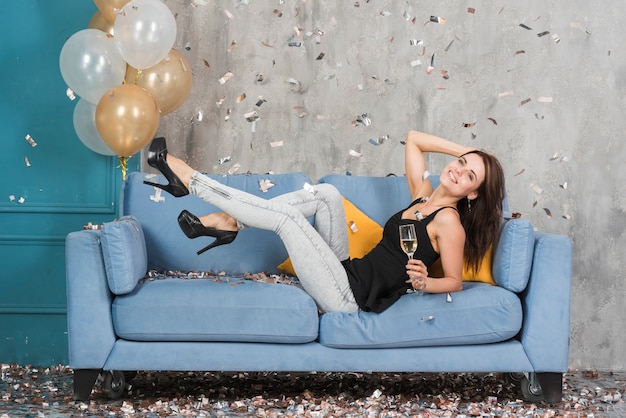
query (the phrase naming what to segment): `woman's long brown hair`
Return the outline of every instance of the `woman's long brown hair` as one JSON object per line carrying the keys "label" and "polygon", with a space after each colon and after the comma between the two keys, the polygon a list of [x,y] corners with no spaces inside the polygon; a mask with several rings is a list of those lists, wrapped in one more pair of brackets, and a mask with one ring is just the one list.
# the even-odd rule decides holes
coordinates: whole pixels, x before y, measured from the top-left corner
{"label": "woman's long brown hair", "polygon": [[457,206],[466,235],[464,254],[466,267],[476,272],[480,269],[482,259],[489,248],[496,240],[498,236],[502,219],[503,201],[505,194],[505,183],[503,170],[498,160],[492,155],[479,150],[467,152],[481,156],[485,166],[485,179],[478,189],[478,197],[470,201],[466,198],[459,201]]}

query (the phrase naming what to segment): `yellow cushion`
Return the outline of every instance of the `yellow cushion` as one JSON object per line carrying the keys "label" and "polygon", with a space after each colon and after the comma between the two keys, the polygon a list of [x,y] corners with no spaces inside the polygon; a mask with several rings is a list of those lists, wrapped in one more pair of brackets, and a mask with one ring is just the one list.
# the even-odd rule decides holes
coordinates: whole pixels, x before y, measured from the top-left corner
{"label": "yellow cushion", "polygon": [[[378,242],[382,239],[383,228],[356,207],[353,203],[342,197],[346,218],[348,237],[349,252],[350,258],[361,258],[374,248]],[[287,274],[294,276],[296,275],[289,258],[277,267],[279,270]]]}
{"label": "yellow cushion", "polygon": [[[475,272],[464,265],[462,276],[463,281],[468,281],[483,282],[495,285],[496,284],[492,276],[491,266],[492,260],[492,246],[490,246],[482,260],[479,270]],[[440,258],[429,268],[429,276],[434,277],[442,277],[443,273]]]}

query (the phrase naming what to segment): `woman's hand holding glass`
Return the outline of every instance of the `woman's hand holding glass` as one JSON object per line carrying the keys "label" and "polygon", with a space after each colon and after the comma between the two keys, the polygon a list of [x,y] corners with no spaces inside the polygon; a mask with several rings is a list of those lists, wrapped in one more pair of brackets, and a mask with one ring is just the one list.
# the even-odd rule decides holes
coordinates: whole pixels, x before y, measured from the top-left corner
{"label": "woman's hand holding glass", "polygon": [[426,267],[422,261],[413,259],[413,255],[417,248],[418,244],[414,224],[408,224],[400,225],[399,229],[400,243],[402,249],[407,255],[409,259],[407,266],[407,273],[409,278],[406,282],[411,284],[416,293],[420,294],[420,295],[424,293],[423,289],[425,288],[425,279],[427,276],[427,271]]}

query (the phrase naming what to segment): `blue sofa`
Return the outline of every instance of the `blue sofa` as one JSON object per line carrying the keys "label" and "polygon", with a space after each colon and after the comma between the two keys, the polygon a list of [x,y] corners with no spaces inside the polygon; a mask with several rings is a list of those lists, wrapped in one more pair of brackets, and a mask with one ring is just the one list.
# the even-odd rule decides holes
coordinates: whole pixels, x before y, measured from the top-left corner
{"label": "blue sofa", "polygon": [[[103,224],[100,229],[86,229],[68,234],[66,244],[69,360],[74,373],[74,398],[88,400],[98,375],[104,374],[104,386],[112,398],[122,396],[126,380],[139,370],[204,371],[241,371],[448,372],[502,372],[519,382],[525,398],[535,401],[561,402],[562,377],[568,366],[572,245],[568,237],[535,231],[525,219],[503,219],[501,236],[493,250],[491,272],[497,285],[465,281],[463,291],[451,294],[407,294],[384,313],[319,313],[314,301],[298,285],[297,278],[286,280],[277,268],[287,257],[283,244],[274,233],[252,228],[243,230],[233,243],[196,255],[212,238],[188,239],[178,227],[177,216],[184,208],[198,215],[219,209],[191,195],[177,199],[143,183],[151,174],[137,172],[129,174],[121,193],[120,219]],[[380,225],[410,201],[405,178],[328,175],[317,181],[332,184],[365,216]],[[302,173],[212,176],[223,183],[268,198],[316,183]]]}

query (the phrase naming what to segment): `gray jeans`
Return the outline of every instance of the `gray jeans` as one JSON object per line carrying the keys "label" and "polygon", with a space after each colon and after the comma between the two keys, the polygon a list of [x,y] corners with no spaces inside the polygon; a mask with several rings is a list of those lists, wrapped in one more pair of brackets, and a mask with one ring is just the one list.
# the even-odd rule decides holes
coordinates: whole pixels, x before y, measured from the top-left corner
{"label": "gray jeans", "polygon": [[[194,172],[188,188],[192,194],[216,206],[237,220],[240,226],[274,231],[281,238],[290,257],[295,271],[304,289],[316,302],[319,308],[325,312],[356,312],[358,308],[344,268],[340,261],[349,257],[345,214],[340,194],[334,186],[326,184],[315,185],[316,194],[303,189],[279,196],[269,200],[224,185],[198,172]],[[308,222],[307,217],[315,215],[315,227]]]}

